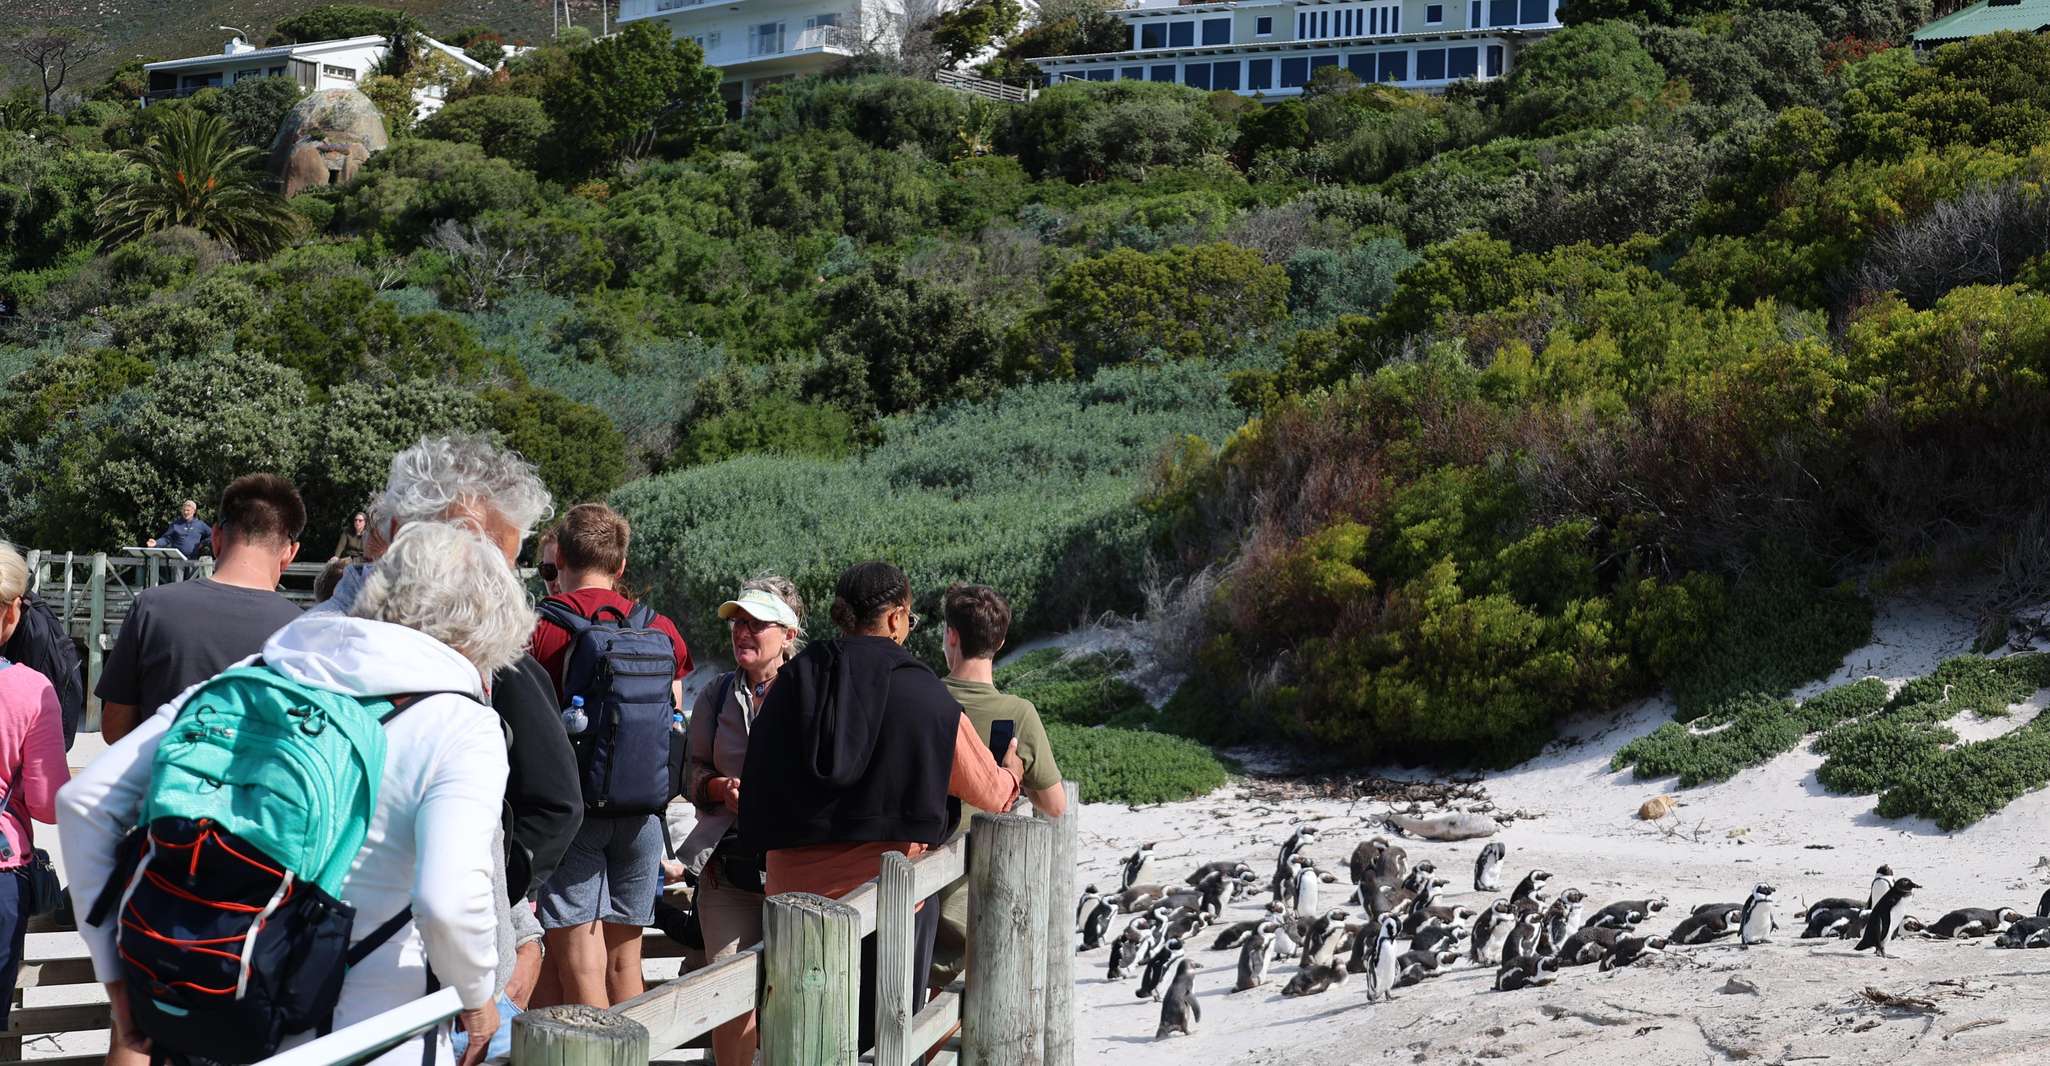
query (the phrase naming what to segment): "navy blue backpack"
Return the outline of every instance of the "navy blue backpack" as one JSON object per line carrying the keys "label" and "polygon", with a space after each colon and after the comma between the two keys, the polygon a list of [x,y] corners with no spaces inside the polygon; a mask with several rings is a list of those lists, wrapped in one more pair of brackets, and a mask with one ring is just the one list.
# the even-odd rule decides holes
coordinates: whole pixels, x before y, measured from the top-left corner
{"label": "navy blue backpack", "polygon": [[572,638],[563,665],[563,699],[582,696],[589,725],[571,738],[578,760],[587,815],[601,817],[622,817],[662,812],[673,795],[669,758],[672,716],[675,709],[671,686],[678,664],[671,638],[654,627],[655,613],[640,603],[625,613],[606,605],[587,619],[556,599],[546,599],[538,607],[541,617],[567,631]]}

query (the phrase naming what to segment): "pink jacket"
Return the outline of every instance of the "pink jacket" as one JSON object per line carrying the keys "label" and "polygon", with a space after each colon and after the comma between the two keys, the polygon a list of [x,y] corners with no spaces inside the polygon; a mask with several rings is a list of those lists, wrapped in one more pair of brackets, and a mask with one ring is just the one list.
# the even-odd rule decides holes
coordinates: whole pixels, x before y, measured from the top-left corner
{"label": "pink jacket", "polygon": [[8,843],[11,856],[0,860],[0,870],[24,865],[34,844],[29,819],[50,824],[55,822],[55,798],[59,788],[71,779],[64,748],[61,711],[56,693],[44,675],[27,666],[15,664],[0,670],[0,790],[8,791],[5,810],[0,810],[0,834]]}

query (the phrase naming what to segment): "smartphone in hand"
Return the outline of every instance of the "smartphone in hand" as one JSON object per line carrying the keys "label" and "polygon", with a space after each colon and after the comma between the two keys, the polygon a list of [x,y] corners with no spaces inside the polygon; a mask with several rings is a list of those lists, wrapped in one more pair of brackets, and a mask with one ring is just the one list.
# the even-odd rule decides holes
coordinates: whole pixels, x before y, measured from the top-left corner
{"label": "smartphone in hand", "polygon": [[1002,763],[1016,734],[1016,720],[1004,719],[993,721],[990,734],[990,748],[993,757],[998,763]]}

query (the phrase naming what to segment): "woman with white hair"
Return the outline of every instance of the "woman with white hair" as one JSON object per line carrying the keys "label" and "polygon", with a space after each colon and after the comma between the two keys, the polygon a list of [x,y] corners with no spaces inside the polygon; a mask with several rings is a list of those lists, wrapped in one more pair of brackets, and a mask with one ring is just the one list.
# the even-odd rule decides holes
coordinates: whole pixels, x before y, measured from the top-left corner
{"label": "woman with white hair", "polygon": [[[442,523],[415,523],[398,532],[362,586],[348,615],[309,615],[282,627],[244,667],[256,665],[297,684],[370,701],[395,697],[403,709],[385,723],[386,751],[376,803],[362,845],[342,882],[339,895],[357,914],[349,941],[360,944],[377,924],[411,907],[412,920],[346,972],[332,1025],[339,1029],[423,996],[432,980],[457,991],[463,1010],[458,1021],[469,1038],[464,1063],[480,1061],[500,1021],[494,1002],[499,905],[493,893],[494,840],[508,769],[498,718],[486,702],[484,679],[519,656],[534,619],[524,588],[497,547],[474,531]],[[81,899],[94,898],[115,871],[117,846],[140,818],[159,744],[184,704],[208,688],[204,684],[188,692],[106,752],[59,794],[59,825],[68,866]],[[98,978],[108,983],[119,1040],[141,1051],[148,1039],[133,1023],[117,941],[119,922],[82,926]],[[386,1053],[378,1062],[396,1065],[450,1059],[447,1033],[439,1031]]]}
{"label": "woman with white hair", "polygon": [[[52,682],[33,668],[0,660],[0,1031],[5,1031],[16,978],[21,964],[30,909],[29,881],[24,870],[34,854],[31,821],[54,822],[54,795],[68,778],[61,709]],[[19,625],[29,578],[27,563],[13,546],[0,542],[0,644],[4,644]]]}

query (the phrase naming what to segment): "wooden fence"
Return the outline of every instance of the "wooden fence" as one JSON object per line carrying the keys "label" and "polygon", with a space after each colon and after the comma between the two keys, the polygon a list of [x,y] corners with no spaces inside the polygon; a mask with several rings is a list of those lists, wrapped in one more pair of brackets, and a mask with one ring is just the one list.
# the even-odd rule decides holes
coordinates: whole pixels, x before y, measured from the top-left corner
{"label": "wooden fence", "polygon": [[[699,1045],[720,1024],[758,1009],[765,1066],[850,1066],[857,1061],[860,943],[873,935],[877,944],[875,1066],[912,1066],[941,1044],[935,1066],[1074,1066],[1072,925],[1065,909],[1075,895],[1077,786],[1067,782],[1068,812],[1060,819],[977,814],[967,835],[911,861],[896,852],[884,856],[880,876],[836,901],[798,893],[765,900],[764,941],[733,956],[661,984],[608,1012],[559,1007],[534,1010],[513,1021],[512,1066],[643,1065],[652,1057]],[[25,989],[95,985],[89,960],[75,934],[52,935],[46,924],[31,938],[8,1029],[0,1035],[0,1063],[23,1059],[23,1042],[37,1035],[103,1031],[109,1022],[103,995],[90,1002],[24,1008]],[[966,877],[969,905],[969,960],[964,979],[914,1010],[913,995],[926,976],[915,972],[915,907]],[[278,1056],[266,1066],[334,1066],[361,1061],[452,1017],[458,1006],[446,992],[404,1006]],[[31,1066],[86,1066],[102,1059],[96,1052],[36,1058]],[[652,934],[643,945],[646,959],[675,958],[681,947]]]}

